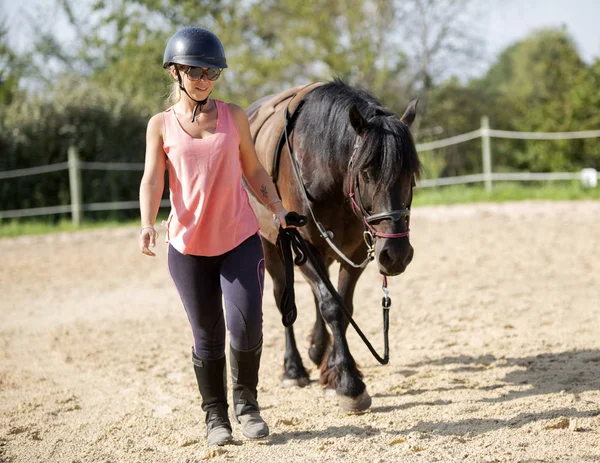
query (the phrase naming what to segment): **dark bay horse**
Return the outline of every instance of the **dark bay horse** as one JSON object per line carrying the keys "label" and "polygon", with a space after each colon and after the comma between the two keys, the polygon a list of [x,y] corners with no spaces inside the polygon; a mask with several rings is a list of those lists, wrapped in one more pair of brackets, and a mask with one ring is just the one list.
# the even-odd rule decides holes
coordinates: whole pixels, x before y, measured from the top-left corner
{"label": "dark bay horse", "polygon": [[[299,230],[317,259],[322,271],[326,272],[334,261],[340,262],[337,290],[348,312],[353,313],[353,295],[356,284],[368,260],[368,242],[382,276],[400,275],[412,260],[413,252],[408,233],[412,188],[420,170],[420,164],[409,128],[416,115],[416,101],[412,101],[401,118],[386,108],[368,92],[336,80],[311,88],[301,99],[291,126],[287,130],[289,143],[278,144],[283,128],[284,112],[294,95],[301,91],[299,87],[280,94],[266,97],[252,104],[247,110],[259,159],[268,171],[277,176],[276,184],[285,208],[308,216],[309,223]],[[371,399],[350,351],[346,338],[348,323],[338,303],[327,290],[318,275],[314,264],[308,262],[299,268],[312,290],[316,306],[316,320],[310,338],[309,358],[321,368],[321,383],[335,390],[343,411],[360,412],[370,407]],[[279,305],[285,287],[284,266],[275,243],[278,231],[269,212],[249,191],[252,204],[260,222],[267,270],[273,279],[275,299]],[[286,329],[283,382],[287,386],[308,384],[308,375],[297,349],[293,327]],[[295,153],[303,186],[294,174],[288,147]],[[274,155],[278,145],[282,147],[277,173],[272,172]],[[325,241],[323,228],[336,248],[338,253]],[[329,325],[333,338],[333,344],[324,324]],[[315,219],[322,225],[321,231]]]}

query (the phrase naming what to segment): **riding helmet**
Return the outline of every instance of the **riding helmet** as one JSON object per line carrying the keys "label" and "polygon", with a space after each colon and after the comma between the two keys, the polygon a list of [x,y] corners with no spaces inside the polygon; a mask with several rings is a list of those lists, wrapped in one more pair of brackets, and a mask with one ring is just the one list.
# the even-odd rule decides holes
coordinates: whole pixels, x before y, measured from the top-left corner
{"label": "riding helmet", "polygon": [[227,68],[227,64],[224,49],[222,44],[216,35],[205,29],[197,27],[191,27],[182,29],[175,33],[168,42],[164,54],[163,63],[163,67],[166,68],[173,64],[181,64],[195,67],[214,68]]}

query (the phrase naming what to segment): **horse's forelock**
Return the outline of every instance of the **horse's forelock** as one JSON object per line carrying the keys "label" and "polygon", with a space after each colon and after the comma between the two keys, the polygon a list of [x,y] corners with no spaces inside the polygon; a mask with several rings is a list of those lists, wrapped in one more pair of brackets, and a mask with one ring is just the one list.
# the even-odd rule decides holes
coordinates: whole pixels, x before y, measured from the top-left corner
{"label": "horse's forelock", "polygon": [[346,166],[351,155],[356,134],[350,123],[349,110],[352,104],[356,105],[365,119],[370,123],[362,143],[361,148],[354,161],[354,166],[356,170],[372,169],[377,175],[378,188],[386,188],[391,186],[398,176],[399,168],[401,175],[411,176],[420,172],[420,164],[409,128],[400,120],[398,116],[385,107],[369,92],[356,88],[336,79],[311,91],[305,98],[305,108],[301,110],[297,125],[300,132],[304,149],[315,154],[319,153],[328,162],[335,162],[342,166]]}
{"label": "horse's forelock", "polygon": [[392,186],[399,174],[404,177],[418,176],[421,167],[410,130],[396,115],[390,114],[372,117],[369,122],[369,128],[362,142],[361,148],[356,158],[355,169],[360,170],[370,170],[376,174],[377,189],[386,189]]}

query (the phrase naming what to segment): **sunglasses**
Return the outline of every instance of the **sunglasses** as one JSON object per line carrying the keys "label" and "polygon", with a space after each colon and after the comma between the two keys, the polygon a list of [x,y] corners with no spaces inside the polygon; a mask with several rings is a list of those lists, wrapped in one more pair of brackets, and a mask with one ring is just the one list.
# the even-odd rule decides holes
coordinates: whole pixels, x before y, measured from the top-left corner
{"label": "sunglasses", "polygon": [[205,69],[201,67],[189,67],[187,70],[183,71],[188,77],[192,81],[197,81],[201,79],[205,75],[208,80],[212,81],[216,81],[219,77],[222,69],[216,68],[211,68]]}

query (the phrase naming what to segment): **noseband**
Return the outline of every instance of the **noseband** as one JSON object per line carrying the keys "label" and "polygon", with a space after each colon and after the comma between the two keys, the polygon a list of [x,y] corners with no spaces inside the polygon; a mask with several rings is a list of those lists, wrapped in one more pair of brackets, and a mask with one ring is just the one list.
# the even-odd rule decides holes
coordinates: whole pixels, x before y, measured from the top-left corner
{"label": "noseband", "polygon": [[[373,252],[373,245],[374,241],[377,237],[386,238],[401,238],[408,237],[410,231],[408,227],[410,220],[410,211],[412,199],[412,184],[411,187],[411,196],[407,207],[402,209],[381,212],[372,214],[365,208],[361,199],[358,180],[358,173],[353,174],[352,169],[353,160],[360,146],[360,137],[357,136],[353,151],[348,166],[349,190],[349,195],[353,211],[363,222],[365,228],[364,235],[365,242],[369,248],[369,252]],[[388,219],[396,222],[400,220],[407,220],[407,231],[399,233],[385,233],[377,231],[371,224],[371,223]]]}

